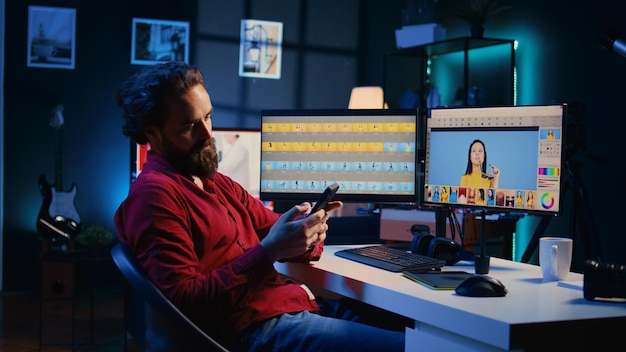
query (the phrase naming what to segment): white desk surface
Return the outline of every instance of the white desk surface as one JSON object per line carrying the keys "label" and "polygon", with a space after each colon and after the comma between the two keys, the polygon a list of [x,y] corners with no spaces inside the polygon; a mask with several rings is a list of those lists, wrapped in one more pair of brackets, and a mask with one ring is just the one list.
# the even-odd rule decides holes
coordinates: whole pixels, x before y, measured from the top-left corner
{"label": "white desk surface", "polygon": [[[477,298],[459,296],[452,290],[433,290],[408,279],[399,273],[390,272],[335,256],[334,251],[354,246],[326,246],[321,259],[311,264],[275,263],[278,271],[306,284],[360,300],[416,320],[416,330],[440,329],[499,349],[508,350],[522,347],[537,327],[541,326],[543,332],[566,322],[594,321],[616,318],[622,328],[626,321],[626,304],[613,302],[584,300],[582,289],[563,287],[554,282],[543,282],[540,267],[492,257],[489,275],[502,281],[509,293],[504,297]],[[447,266],[442,270],[461,270],[474,273],[473,263],[461,263],[453,266]],[[583,274],[570,273],[566,281],[582,282]]]}

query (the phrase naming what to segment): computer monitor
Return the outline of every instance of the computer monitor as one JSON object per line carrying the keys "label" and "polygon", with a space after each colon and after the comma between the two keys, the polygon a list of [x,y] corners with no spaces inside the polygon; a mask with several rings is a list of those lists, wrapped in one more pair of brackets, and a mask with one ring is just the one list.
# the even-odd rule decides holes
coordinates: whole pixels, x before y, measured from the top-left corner
{"label": "computer monitor", "polygon": [[[249,193],[258,198],[260,197],[259,181],[261,133],[259,129],[242,129],[214,128],[212,134],[215,139],[219,158],[218,171],[227,175],[242,185]],[[132,146],[131,169],[131,182],[135,180],[140,173],[146,160],[146,156],[149,149],[149,145],[141,145],[131,142]]]}
{"label": "computer monitor", "polygon": [[131,148],[131,159],[130,157],[131,164],[130,183],[134,182],[141,172],[146,161],[147,156],[147,152],[148,152],[150,148],[149,144],[142,145],[138,144],[131,140],[130,142]]}
{"label": "computer monitor", "polygon": [[389,110],[385,109],[313,109],[309,110],[262,110],[260,192],[262,200],[289,201],[315,201],[328,184],[337,183],[341,186],[334,199],[348,202],[416,204],[420,187],[417,182],[418,164],[418,111],[414,109]]}
{"label": "computer monitor", "polygon": [[219,158],[218,171],[232,178],[240,184],[250,193],[259,199],[260,196],[260,179],[259,170],[261,165],[260,160],[261,132],[257,129],[236,129],[214,128],[212,134],[216,141],[216,146]]}
{"label": "computer monitor", "polygon": [[436,108],[431,110],[431,115],[426,122],[426,133],[424,183],[424,205],[477,208],[528,213],[559,214],[562,209],[564,164],[565,160],[566,104],[539,106]]}

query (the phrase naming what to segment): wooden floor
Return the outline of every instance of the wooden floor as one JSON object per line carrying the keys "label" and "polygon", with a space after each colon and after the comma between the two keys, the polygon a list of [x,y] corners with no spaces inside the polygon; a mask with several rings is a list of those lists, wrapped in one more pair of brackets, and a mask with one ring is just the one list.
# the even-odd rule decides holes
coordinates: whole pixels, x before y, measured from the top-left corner
{"label": "wooden floor", "polygon": [[93,324],[90,324],[91,310],[88,293],[77,293],[74,300],[66,298],[62,299],[58,298],[41,301],[37,292],[15,293],[0,293],[0,351],[7,352],[54,351],[142,351],[131,338],[126,336],[124,321],[124,305],[123,294],[121,290],[106,289],[94,290],[93,299]]}

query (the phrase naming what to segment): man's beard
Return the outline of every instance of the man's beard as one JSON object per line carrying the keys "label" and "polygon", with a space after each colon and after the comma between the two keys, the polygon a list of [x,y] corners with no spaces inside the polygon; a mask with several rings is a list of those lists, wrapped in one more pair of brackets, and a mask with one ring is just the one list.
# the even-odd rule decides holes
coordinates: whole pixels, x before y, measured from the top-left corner
{"label": "man's beard", "polygon": [[218,166],[218,156],[214,137],[198,142],[189,153],[186,153],[176,150],[166,138],[164,141],[164,148],[167,154],[166,156],[176,169],[182,173],[188,175],[212,179],[216,174]]}

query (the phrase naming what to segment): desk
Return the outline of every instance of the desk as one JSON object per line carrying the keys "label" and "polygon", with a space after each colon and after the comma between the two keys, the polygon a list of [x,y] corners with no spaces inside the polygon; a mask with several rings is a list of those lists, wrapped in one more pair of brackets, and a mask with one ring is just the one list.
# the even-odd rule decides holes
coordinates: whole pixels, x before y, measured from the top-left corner
{"label": "desk", "polygon": [[[389,272],[335,256],[334,252],[348,246],[327,246],[320,261],[310,264],[288,263],[275,263],[278,272],[315,288],[320,288],[344,296],[350,297],[407,317],[415,321],[415,326],[406,328],[406,350],[435,351],[526,351],[546,349],[547,341],[557,341],[558,350],[600,350],[605,347],[625,344],[623,336],[611,332],[616,328],[624,327],[626,323],[626,304],[600,301],[586,301],[581,290],[558,286],[556,282],[542,282],[540,267],[534,265],[509,261],[492,257],[489,275],[499,279],[505,284],[509,292],[506,297],[490,298],[461,297],[450,291],[438,291],[429,289],[410,280],[397,273]],[[474,272],[473,263],[443,268]],[[582,281],[583,275],[571,272],[567,280]]]}

